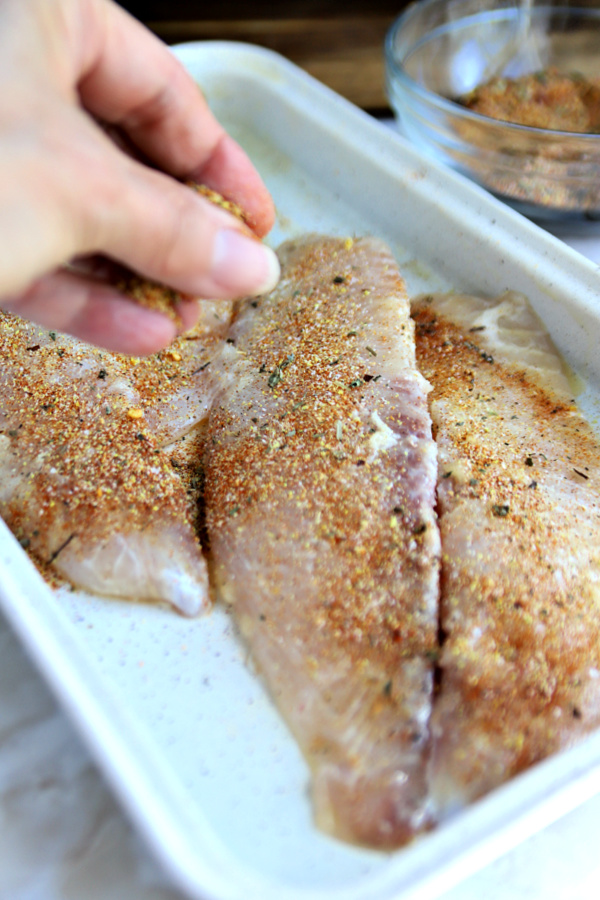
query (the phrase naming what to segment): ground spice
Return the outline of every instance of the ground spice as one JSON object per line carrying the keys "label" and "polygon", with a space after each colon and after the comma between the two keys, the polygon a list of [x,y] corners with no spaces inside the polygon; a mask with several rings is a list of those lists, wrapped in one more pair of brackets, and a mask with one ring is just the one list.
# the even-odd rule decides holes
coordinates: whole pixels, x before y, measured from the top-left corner
{"label": "ground spice", "polygon": [[[594,135],[600,135],[600,77],[588,79],[576,73],[564,73],[554,68],[548,69],[513,79],[498,76],[456,100],[459,104],[488,119],[458,121],[457,129],[465,143],[482,150],[481,155],[471,154],[470,171],[486,188],[510,201],[525,204],[525,212],[534,214],[537,208],[540,215],[569,212],[583,213],[594,218],[600,213],[600,186],[594,174],[600,162],[600,138],[597,142]],[[493,125],[493,120],[523,126],[522,130]],[[529,133],[527,127],[537,129]]]}
{"label": "ground spice", "polygon": [[493,118],[535,128],[590,134],[600,134],[600,78],[591,80],[575,73],[566,74],[553,67],[516,78],[495,77],[460,99],[461,104],[474,111]]}

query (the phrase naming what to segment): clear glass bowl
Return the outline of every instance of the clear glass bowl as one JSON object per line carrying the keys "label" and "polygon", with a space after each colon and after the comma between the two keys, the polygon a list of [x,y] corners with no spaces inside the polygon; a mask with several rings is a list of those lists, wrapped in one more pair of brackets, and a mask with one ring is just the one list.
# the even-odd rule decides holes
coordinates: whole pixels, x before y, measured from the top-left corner
{"label": "clear glass bowl", "polygon": [[600,77],[600,7],[580,1],[577,7],[534,0],[523,5],[507,0],[423,0],[408,7],[389,29],[385,46],[388,97],[403,133],[420,149],[465,174],[526,215],[537,220],[589,219],[600,222],[600,134],[584,134],[527,127],[493,119],[461,106],[457,99],[497,74],[514,77],[554,66],[566,73],[576,72],[588,78]]}

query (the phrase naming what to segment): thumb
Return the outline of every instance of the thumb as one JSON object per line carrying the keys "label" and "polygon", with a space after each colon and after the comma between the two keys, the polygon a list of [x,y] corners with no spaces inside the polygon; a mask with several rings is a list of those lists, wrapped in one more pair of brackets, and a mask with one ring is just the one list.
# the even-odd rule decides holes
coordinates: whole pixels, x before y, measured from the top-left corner
{"label": "thumb", "polygon": [[112,171],[110,185],[98,185],[92,198],[87,190],[79,211],[84,220],[82,232],[90,234],[89,251],[103,253],[145,276],[196,297],[221,298],[266,293],[276,285],[280,272],[276,254],[232,216],[169,176],[122,155],[116,173]]}

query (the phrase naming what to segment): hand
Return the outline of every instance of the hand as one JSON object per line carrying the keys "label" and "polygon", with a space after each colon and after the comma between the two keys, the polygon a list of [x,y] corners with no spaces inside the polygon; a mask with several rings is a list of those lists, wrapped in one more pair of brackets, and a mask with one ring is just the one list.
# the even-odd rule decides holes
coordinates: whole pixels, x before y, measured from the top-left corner
{"label": "hand", "polygon": [[[263,237],[274,223],[272,199],[248,158],[212,116],[197,86],[163,43],[110,0],[0,0],[0,305],[46,327],[61,330],[113,350],[137,354],[150,353],[171,342],[176,328],[167,317],[136,305],[109,286],[65,266],[75,258],[100,253],[150,278],[197,297],[223,298],[263,292],[275,286],[279,272],[275,253],[245,233],[240,223],[177,181],[184,178],[203,183],[241,205],[255,234]],[[138,151],[136,159],[108,136],[106,125],[117,129]],[[186,328],[196,319],[197,304],[185,301],[178,310]]]}

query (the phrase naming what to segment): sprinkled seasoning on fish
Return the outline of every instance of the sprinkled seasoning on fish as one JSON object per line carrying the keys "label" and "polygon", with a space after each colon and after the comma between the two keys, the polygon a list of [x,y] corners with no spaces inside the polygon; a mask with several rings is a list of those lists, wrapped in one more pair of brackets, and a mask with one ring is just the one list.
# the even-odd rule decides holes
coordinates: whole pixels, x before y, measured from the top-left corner
{"label": "sprinkled seasoning on fish", "polygon": [[485,793],[528,766],[600,726],[600,445],[574,404],[560,360],[545,331],[521,295],[507,294],[492,302],[454,295],[423,298],[415,306],[418,366],[432,385],[431,408],[439,455],[439,508],[442,543],[442,629],[446,637],[441,656],[441,685],[433,713],[433,794],[443,816]]}
{"label": "sprinkled seasoning on fish", "polygon": [[178,338],[165,350],[153,356],[135,360],[128,370],[134,386],[144,400],[145,419],[159,446],[164,448],[187,435],[207,418],[210,405],[221,380],[228,377],[221,365],[221,350],[231,321],[232,305],[231,301],[203,301],[200,305],[200,319],[195,327]]}
{"label": "sprinkled seasoning on fish", "polygon": [[344,839],[382,848],[399,846],[428,825],[426,770],[437,629],[439,539],[434,512],[436,458],[427,408],[427,384],[415,369],[413,329],[404,285],[391,254],[380,241],[308,237],[280,248],[283,274],[279,287],[269,295],[240,304],[221,362],[230,378],[217,395],[209,419],[205,459],[207,524],[214,581],[219,595],[231,606],[256,664],[303,751],[312,771],[312,794],[318,826]]}
{"label": "sprinkled seasoning on fish", "polygon": [[[136,599],[168,601],[185,613],[195,613],[208,603],[208,581],[204,559],[194,530],[195,508],[188,494],[189,486],[172,464],[169,449],[160,449],[185,431],[176,416],[168,429],[165,411],[171,399],[184,389],[191,372],[213,354],[216,340],[199,332],[199,345],[181,338],[172,348],[146,361],[103,352],[86,344],[27,323],[7,313],[0,313],[0,512],[23,546],[44,564],[49,565],[75,585],[100,594]],[[197,418],[205,417],[205,402],[198,402]],[[192,360],[192,345],[199,348]]]}

